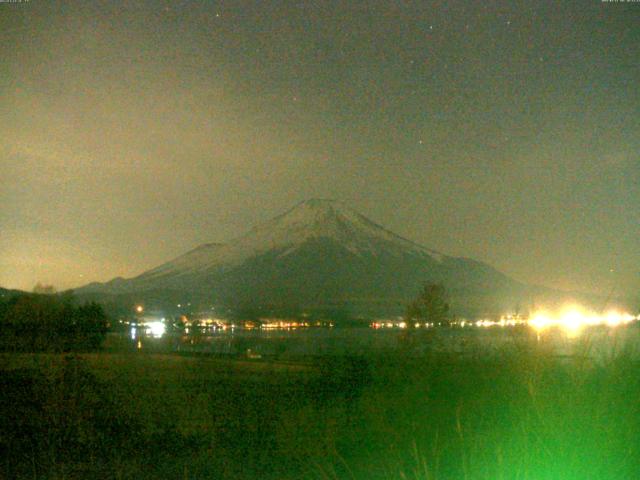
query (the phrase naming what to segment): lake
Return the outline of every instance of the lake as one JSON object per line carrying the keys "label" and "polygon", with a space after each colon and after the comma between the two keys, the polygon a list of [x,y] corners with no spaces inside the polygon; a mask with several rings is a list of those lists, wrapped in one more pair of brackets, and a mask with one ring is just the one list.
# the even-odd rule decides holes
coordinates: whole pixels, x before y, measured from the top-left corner
{"label": "lake", "polygon": [[286,359],[307,356],[366,356],[372,354],[404,354],[417,357],[437,354],[484,355],[508,350],[536,347],[548,350],[550,354],[561,356],[586,355],[597,359],[608,358],[617,353],[623,352],[637,355],[640,351],[640,329],[635,321],[628,325],[614,327],[600,326],[586,328],[577,333],[554,328],[540,332],[527,325],[482,327],[441,327],[417,329],[353,327],[313,327],[285,329],[202,328],[183,331],[153,332],[148,328],[132,327],[127,333],[110,333],[107,346],[112,349],[133,349],[143,351],[196,353],[201,354],[243,356],[251,359],[270,358]]}

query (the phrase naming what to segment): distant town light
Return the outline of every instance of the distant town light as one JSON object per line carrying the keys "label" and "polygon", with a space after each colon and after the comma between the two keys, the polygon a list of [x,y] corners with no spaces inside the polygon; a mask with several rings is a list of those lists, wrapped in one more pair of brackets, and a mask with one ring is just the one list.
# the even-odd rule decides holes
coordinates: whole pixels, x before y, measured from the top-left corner
{"label": "distant town light", "polygon": [[579,333],[582,328],[588,326],[603,325],[614,327],[626,324],[638,319],[632,315],[613,310],[608,312],[604,315],[586,311],[578,306],[572,306],[565,309],[557,315],[553,315],[543,312],[536,312],[529,321],[528,324],[538,331],[553,327],[559,327],[566,331],[569,335],[575,335]]}
{"label": "distant town light", "polygon": [[154,337],[161,337],[164,335],[166,328],[164,322],[160,321],[156,321],[154,322],[149,322],[146,326]]}

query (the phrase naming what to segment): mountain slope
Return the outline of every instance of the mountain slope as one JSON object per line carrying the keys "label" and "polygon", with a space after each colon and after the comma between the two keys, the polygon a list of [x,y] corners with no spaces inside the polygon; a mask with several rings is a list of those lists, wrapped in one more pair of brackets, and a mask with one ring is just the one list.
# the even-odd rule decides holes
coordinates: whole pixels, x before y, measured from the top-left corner
{"label": "mountain slope", "polygon": [[281,250],[280,255],[283,257],[293,252],[307,241],[320,238],[331,239],[338,243],[355,255],[371,254],[376,255],[384,251],[400,253],[410,251],[419,254],[426,254],[436,259],[441,258],[440,254],[415,244],[392,233],[338,202],[329,200],[313,199],[299,204],[287,212],[265,223],[255,227],[243,236],[227,244],[209,244],[203,245],[174,260],[147,272],[143,276],[149,278],[162,275],[211,270],[217,267],[238,265],[251,258],[276,250]]}
{"label": "mountain slope", "polygon": [[317,308],[329,305],[346,305],[358,311],[395,311],[402,308],[426,280],[443,282],[455,296],[512,296],[522,290],[522,286],[489,266],[469,259],[450,257],[416,244],[385,229],[339,202],[328,200],[316,199],[303,202],[283,214],[252,229],[246,234],[226,244],[205,244],[179,257],[131,279],[115,279],[104,284],[91,284],[79,289],[77,293],[141,294],[152,291],[182,292],[203,303],[228,305],[233,307],[262,306]]}

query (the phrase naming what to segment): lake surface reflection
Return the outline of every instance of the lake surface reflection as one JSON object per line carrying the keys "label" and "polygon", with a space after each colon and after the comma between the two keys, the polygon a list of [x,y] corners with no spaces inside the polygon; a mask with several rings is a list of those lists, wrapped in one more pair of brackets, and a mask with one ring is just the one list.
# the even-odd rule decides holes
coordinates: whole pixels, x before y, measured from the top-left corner
{"label": "lake surface reflection", "polygon": [[344,355],[363,356],[374,354],[405,354],[413,356],[425,356],[437,354],[482,355],[513,349],[540,347],[557,356],[587,355],[594,358],[606,358],[621,352],[636,355],[640,354],[640,329],[637,323],[616,327],[599,326],[586,329],[579,335],[570,335],[560,329],[551,329],[541,332],[529,326],[478,328],[440,327],[425,329],[376,329],[365,327],[304,328],[288,329],[197,328],[180,331],[166,331],[158,326],[133,327],[126,333],[110,333],[108,344],[110,348],[122,348],[158,352],[176,352],[239,356],[251,359],[270,358],[284,359],[305,356],[340,356]]}

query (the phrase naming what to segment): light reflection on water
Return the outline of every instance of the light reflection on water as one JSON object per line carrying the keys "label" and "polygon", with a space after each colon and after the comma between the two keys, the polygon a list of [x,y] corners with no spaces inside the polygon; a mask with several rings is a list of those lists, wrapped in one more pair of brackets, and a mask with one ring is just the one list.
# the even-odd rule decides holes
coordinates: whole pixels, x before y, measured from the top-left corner
{"label": "light reflection on water", "polygon": [[[640,354],[640,326],[636,323],[614,327],[596,326],[582,328],[579,337],[561,328],[548,328],[540,331],[527,326],[476,328],[446,327],[410,330],[402,329],[375,329],[362,327],[247,330],[239,328],[192,328],[187,331],[166,331],[147,327],[132,327],[127,338],[139,348],[145,350],[231,355],[245,355],[251,358],[268,357],[343,355],[366,355],[378,353],[401,353],[418,356],[440,353],[480,355],[508,349],[537,345],[558,355],[588,354],[593,357],[607,357],[624,348],[630,353]],[[112,334],[116,337],[125,338],[125,334]]]}

